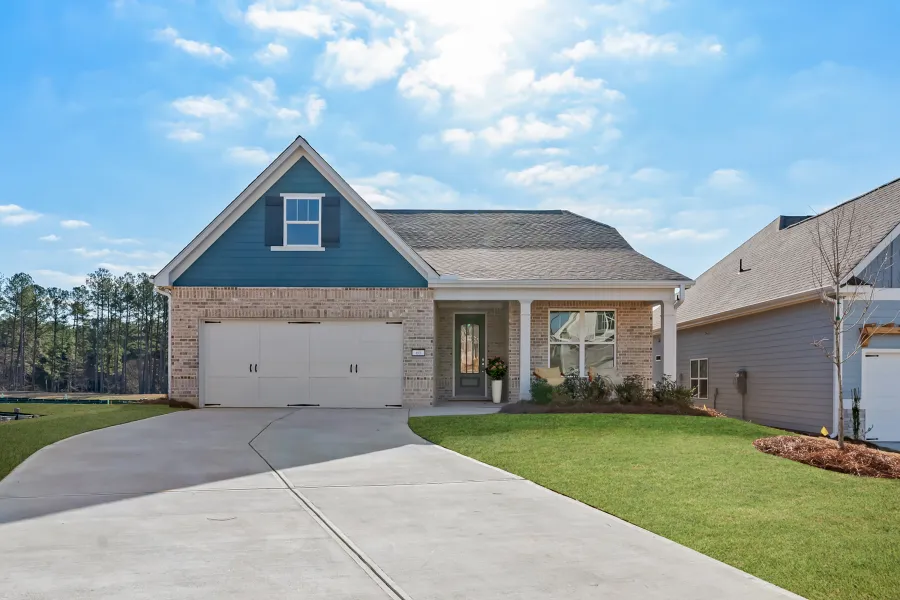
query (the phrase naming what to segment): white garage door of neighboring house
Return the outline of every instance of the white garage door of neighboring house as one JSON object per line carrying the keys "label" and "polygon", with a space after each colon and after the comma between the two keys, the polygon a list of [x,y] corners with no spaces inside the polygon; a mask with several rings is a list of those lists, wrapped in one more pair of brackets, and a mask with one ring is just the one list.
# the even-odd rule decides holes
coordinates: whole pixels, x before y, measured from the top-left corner
{"label": "white garage door of neighboring house", "polygon": [[201,329],[202,397],[204,406],[255,407],[313,406],[342,408],[396,406],[402,403],[402,324],[360,321],[305,323],[262,321],[205,322]]}
{"label": "white garage door of neighboring house", "polygon": [[861,407],[865,409],[866,427],[874,426],[868,437],[881,441],[900,441],[900,385],[898,385],[898,373],[900,373],[900,351],[867,349],[863,351],[862,372]]}

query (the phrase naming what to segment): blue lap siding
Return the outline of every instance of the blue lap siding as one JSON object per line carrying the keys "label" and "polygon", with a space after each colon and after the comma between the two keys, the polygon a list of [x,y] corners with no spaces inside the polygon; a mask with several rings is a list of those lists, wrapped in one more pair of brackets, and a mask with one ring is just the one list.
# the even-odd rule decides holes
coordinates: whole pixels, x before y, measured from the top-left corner
{"label": "blue lap siding", "polygon": [[318,193],[339,197],[338,191],[303,157],[226,231],[173,283],[177,286],[271,287],[427,287],[427,281],[410,263],[343,198],[341,198],[340,246],[319,251],[274,251],[264,245],[265,197],[285,193]]}

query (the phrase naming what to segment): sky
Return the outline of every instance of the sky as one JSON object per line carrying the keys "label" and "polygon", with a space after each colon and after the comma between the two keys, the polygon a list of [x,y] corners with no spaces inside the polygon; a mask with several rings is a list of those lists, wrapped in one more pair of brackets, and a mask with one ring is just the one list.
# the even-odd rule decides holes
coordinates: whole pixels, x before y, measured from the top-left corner
{"label": "sky", "polygon": [[900,6],[895,0],[848,2],[833,0],[247,0],[13,0],[0,7],[0,273],[30,272],[39,284],[71,287],[100,266],[117,273],[158,270],[194,237],[297,135],[303,135],[375,208],[508,209],[567,209],[616,227],[637,250],[689,276],[696,277],[780,214],[811,214],[900,177],[900,39],[894,34]]}

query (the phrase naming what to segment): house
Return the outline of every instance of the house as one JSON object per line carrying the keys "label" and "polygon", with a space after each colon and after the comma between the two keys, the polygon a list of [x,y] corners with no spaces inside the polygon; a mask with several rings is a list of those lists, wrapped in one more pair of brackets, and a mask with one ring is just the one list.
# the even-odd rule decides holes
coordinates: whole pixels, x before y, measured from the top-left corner
{"label": "house", "polygon": [[[838,401],[843,398],[848,429],[853,390],[861,391],[861,404],[871,440],[900,441],[900,397],[897,384],[900,371],[900,335],[900,302],[900,179],[815,216],[780,216],[700,276],[677,307],[678,350],[677,359],[678,381],[695,389],[697,400],[735,417],[793,430],[819,432],[823,426],[836,432]],[[843,390],[837,390],[836,369],[816,342],[830,349],[833,342],[833,305],[822,300],[821,255],[814,240],[817,231],[829,231],[836,218],[844,218],[839,243],[851,250],[845,254],[848,271],[841,301],[853,310],[844,320]],[[746,374],[746,394],[740,395],[735,376],[740,370]],[[856,224],[850,238],[848,234],[851,214]]]}
{"label": "house", "polygon": [[484,400],[490,395],[484,369],[487,357],[502,356],[511,367],[504,386],[507,401],[529,397],[532,368],[551,365],[585,374],[592,367],[649,377],[651,369],[651,307],[661,305],[668,318],[663,343],[666,369],[675,371],[674,289],[691,281],[633,250],[614,228],[565,211],[503,211],[373,210],[303,138],[298,138],[154,278],[158,290],[170,298],[170,399],[200,406],[277,406],[370,407],[427,405],[454,400]]}

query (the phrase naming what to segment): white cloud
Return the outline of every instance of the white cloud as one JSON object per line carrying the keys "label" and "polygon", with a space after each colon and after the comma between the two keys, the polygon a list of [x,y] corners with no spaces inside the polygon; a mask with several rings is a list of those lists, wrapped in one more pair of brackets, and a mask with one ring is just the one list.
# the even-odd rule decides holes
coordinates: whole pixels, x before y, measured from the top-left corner
{"label": "white cloud", "polygon": [[177,30],[171,27],[167,27],[157,32],[159,38],[172,43],[176,47],[191,55],[205,58],[209,58],[223,62],[230,61],[232,58],[229,53],[220,47],[212,45],[208,43],[191,40],[180,37]]}
{"label": "white cloud", "polygon": [[513,156],[518,157],[544,156],[563,156],[569,154],[569,150],[563,148],[553,147],[548,147],[544,148],[533,148],[516,150],[513,154]]}
{"label": "white cloud", "polygon": [[312,126],[317,126],[321,121],[321,117],[327,106],[327,102],[315,93],[310,93],[305,100],[305,112],[308,123]]}
{"label": "white cloud", "polygon": [[102,249],[90,250],[82,247],[72,249],[72,252],[86,258],[98,258],[108,256],[113,252],[108,249]]}
{"label": "white cloud", "polygon": [[174,129],[173,129],[167,134],[166,138],[173,140],[186,143],[200,141],[204,139],[204,135],[201,132],[189,127],[179,127]]}
{"label": "white cloud", "polygon": [[60,221],[60,226],[66,229],[74,229],[85,228],[90,227],[90,223],[82,220],[71,219]]}
{"label": "white cloud", "polygon": [[564,186],[573,185],[605,173],[609,167],[602,165],[564,165],[558,162],[541,164],[519,171],[506,173],[506,180],[513,184],[526,187],[535,186]]}
{"label": "white cloud", "polygon": [[707,242],[719,240],[728,235],[728,230],[723,228],[705,230],[701,231],[689,228],[661,228],[661,229],[637,231],[630,232],[629,237],[649,243],[662,243],[678,241],[689,242]]}
{"label": "white cloud", "polygon": [[232,160],[236,162],[252,165],[265,165],[269,163],[274,159],[273,155],[261,148],[257,147],[250,147],[236,146],[228,149],[227,156]]}
{"label": "white cloud", "polygon": [[100,241],[111,244],[120,245],[141,245],[142,243],[140,240],[132,238],[111,238],[104,236],[100,237]]}
{"label": "white cloud", "polygon": [[289,49],[283,45],[275,43],[270,43],[263,48],[257,51],[254,56],[258,62],[265,64],[272,64],[287,59],[289,56]]}
{"label": "white cloud", "polygon": [[257,29],[264,30],[271,30],[286,34],[300,35],[317,39],[322,36],[335,34],[334,21],[330,14],[324,13],[314,6],[294,9],[281,9],[277,7],[284,4],[273,0],[263,0],[250,5],[246,11],[245,18],[248,24]]}
{"label": "white cloud", "polygon": [[572,131],[569,126],[552,124],[542,121],[533,115],[529,115],[522,119],[516,116],[503,117],[496,125],[488,127],[479,133],[479,137],[492,146],[500,146],[524,142],[536,142],[561,139],[569,136]]}
{"label": "white cloud", "polygon": [[748,181],[744,173],[736,169],[725,168],[716,170],[710,174],[706,181],[706,186],[713,191],[728,192],[734,192],[742,190],[748,185]]}
{"label": "white cloud", "polygon": [[38,239],[41,241],[52,242],[56,242],[61,240],[62,238],[61,237],[54,234],[47,234],[49,235],[42,236]]}
{"label": "white cloud", "polygon": [[598,55],[600,53],[600,49],[594,40],[585,40],[575,44],[575,45],[560,52],[561,56],[574,62],[579,62],[591,57]]}
{"label": "white cloud", "polygon": [[624,29],[619,29],[614,32],[604,35],[600,44],[600,52],[604,55],[627,58],[647,58],[662,55],[670,55],[679,52],[678,44],[672,35],[658,36],[642,32],[635,32]]}
{"label": "white cloud", "polygon": [[322,76],[330,85],[341,84],[360,89],[367,89],[379,82],[395,77],[404,63],[409,50],[399,37],[393,37],[385,41],[378,40],[368,43],[360,39],[341,39],[327,43],[323,60]]}
{"label": "white cloud", "polygon": [[39,213],[31,210],[27,210],[20,206],[15,204],[9,204],[5,205],[0,205],[0,224],[7,226],[17,226],[36,221],[43,216]]}
{"label": "white cloud", "polygon": [[351,181],[351,186],[370,204],[377,207],[430,207],[456,205],[462,200],[458,192],[449,186],[430,177],[418,175],[402,175],[396,172],[388,171],[365,178],[361,178]]}
{"label": "white cloud", "polygon": [[114,275],[122,275],[126,273],[144,273],[155,274],[163,267],[165,263],[160,263],[148,265],[133,265],[116,263],[100,262],[97,266],[108,270]]}
{"label": "white cloud", "polygon": [[671,178],[670,174],[663,170],[658,168],[648,167],[644,167],[634,172],[630,177],[632,180],[649,184],[660,184],[669,181]]}
{"label": "white cloud", "polygon": [[213,120],[218,119],[233,119],[236,115],[225,99],[216,99],[208,95],[204,96],[190,96],[178,99],[172,102],[173,108],[182,113],[194,117]]}
{"label": "white cloud", "polygon": [[33,271],[35,277],[42,285],[64,287],[71,287],[84,285],[87,279],[86,275],[69,274],[57,270],[45,269],[38,269]]}
{"label": "white cloud", "polygon": [[621,92],[611,89],[604,89],[600,92],[601,88],[605,88],[605,81],[601,79],[586,79],[576,75],[574,67],[571,67],[563,72],[551,73],[537,80],[533,70],[518,71],[511,76],[508,81],[509,91],[515,94],[531,93],[547,95],[594,92],[591,97],[612,101],[622,100],[624,96]]}
{"label": "white cloud", "polygon": [[469,150],[476,136],[473,132],[458,128],[444,130],[441,134],[441,141],[448,145],[453,149],[459,151],[465,151]]}

